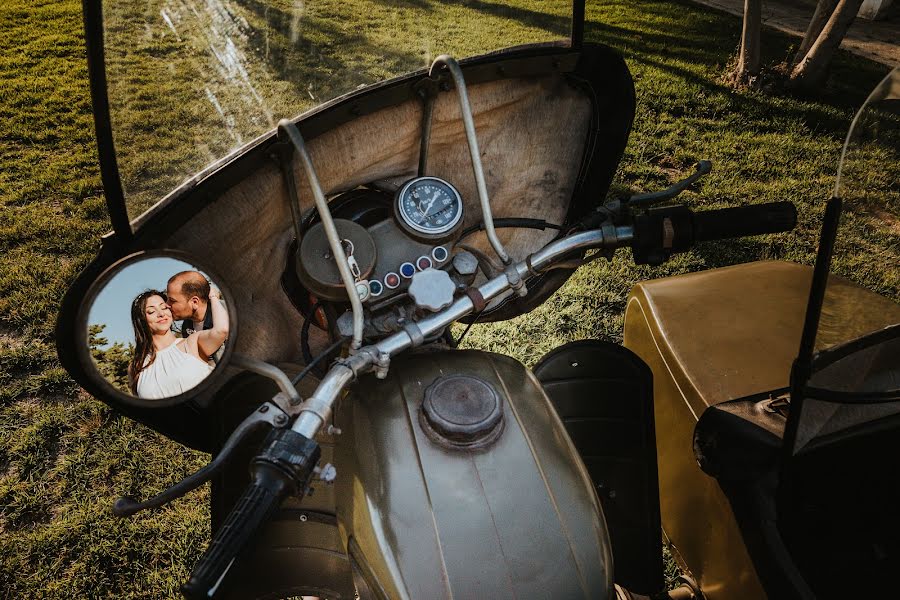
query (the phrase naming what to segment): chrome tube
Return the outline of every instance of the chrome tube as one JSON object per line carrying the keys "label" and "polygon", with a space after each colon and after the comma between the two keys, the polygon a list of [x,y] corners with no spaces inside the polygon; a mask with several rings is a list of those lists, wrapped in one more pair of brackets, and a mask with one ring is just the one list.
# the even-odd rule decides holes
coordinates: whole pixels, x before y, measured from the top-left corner
{"label": "chrome tube", "polygon": [[347,291],[352,310],[353,322],[353,335],[351,348],[355,350],[362,346],[363,326],[363,307],[358,295],[354,279],[349,267],[346,255],[340,242],[340,238],[330,212],[313,164],[306,148],[302,135],[296,125],[289,120],[285,119],[279,122],[278,129],[279,137],[291,143],[301,159],[313,194],[317,210],[325,231],[333,257],[335,258],[340,275]]}
{"label": "chrome tube", "polygon": [[448,55],[441,55],[436,58],[429,69],[429,77],[435,77],[438,70],[442,65],[447,67],[457,89],[461,113],[467,140],[483,218],[485,232],[492,247],[504,265],[510,265],[511,259],[497,236],[494,226],[492,213],[484,176],[471,108],[464,79],[461,68],[455,59]]}
{"label": "chrome tube", "polygon": [[[414,345],[413,338],[404,330],[386,338],[373,345],[362,348],[355,354],[332,368],[321,381],[314,394],[303,405],[301,414],[292,425],[292,429],[310,438],[314,436],[330,416],[331,408],[345,387],[360,374],[372,370],[379,361],[387,359]],[[556,260],[576,250],[598,247],[616,248],[627,244],[632,238],[632,227],[610,227],[582,232],[554,241],[516,265],[515,269],[524,278],[551,264]],[[474,310],[474,304],[468,296],[462,296],[445,309],[414,323],[424,337],[437,333]],[[478,288],[486,303],[511,288],[507,274],[501,274]]]}
{"label": "chrome tube", "polygon": [[360,353],[348,358],[345,363],[341,363],[331,368],[321,381],[314,394],[301,407],[302,411],[292,425],[294,431],[302,434],[312,440],[318,431],[329,419],[333,405],[345,387],[355,379],[357,371],[346,364],[352,361],[359,364],[359,369],[363,369],[368,363],[367,355]]}

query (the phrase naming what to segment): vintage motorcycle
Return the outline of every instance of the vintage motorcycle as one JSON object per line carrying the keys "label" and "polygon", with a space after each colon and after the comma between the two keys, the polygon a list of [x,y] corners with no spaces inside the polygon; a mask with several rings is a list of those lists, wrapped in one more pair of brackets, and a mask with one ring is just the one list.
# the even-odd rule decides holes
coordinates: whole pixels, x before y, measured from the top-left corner
{"label": "vintage motorcycle", "polygon": [[[677,531],[686,490],[670,488],[689,430],[670,457],[665,442],[687,419],[669,426],[661,409],[666,381],[683,391],[695,375],[667,364],[679,335],[668,330],[685,315],[657,309],[664,287],[638,286],[628,307],[626,347],[588,340],[556,348],[532,371],[502,354],[457,349],[450,325],[508,319],[539,306],[584,263],[629,246],[637,262],[657,264],[701,241],[791,230],[797,213],[788,202],[701,212],[659,202],[673,198],[710,167],[665,191],[604,203],[634,115],[634,87],[624,61],[607,47],[582,42],[584,3],[525,16],[544,25],[525,45],[488,53],[491,42],[446,42],[461,61],[441,54],[423,71],[419,54],[389,54],[368,67],[354,50],[318,42],[330,26],[280,3],[163,0],[139,5],[123,1],[84,2],[89,65],[103,181],[114,231],[65,296],[57,325],[58,352],[65,369],[92,395],[179,442],[215,455],[209,466],[148,500],[120,499],[113,508],[120,517],[160,506],[212,479],[212,542],[182,590],[187,597],[435,598],[536,596],[600,598],[661,593],[660,491],[664,529],[703,591],[690,581],[668,597],[716,596],[720,570],[702,568]],[[198,273],[220,290],[229,326],[221,352],[194,356],[190,382],[174,371],[160,374],[181,341],[145,353],[128,372],[104,362],[93,331],[126,348],[140,328],[170,343],[172,316],[200,324],[213,312],[208,292],[179,287],[177,273]],[[438,8],[412,4],[387,17],[372,3],[372,34],[418,40],[428,56],[438,34],[423,26]],[[522,8],[475,2],[438,18],[451,31],[490,26]],[[801,362],[793,391],[810,395],[805,379],[822,360]],[[172,305],[151,318],[146,287]],[[144,392],[150,372],[170,394]],[[315,78],[309,61],[331,69],[332,78]],[[171,299],[180,296],[191,306],[179,316]],[[791,285],[810,289],[802,274]],[[184,98],[203,98],[205,110]]]}

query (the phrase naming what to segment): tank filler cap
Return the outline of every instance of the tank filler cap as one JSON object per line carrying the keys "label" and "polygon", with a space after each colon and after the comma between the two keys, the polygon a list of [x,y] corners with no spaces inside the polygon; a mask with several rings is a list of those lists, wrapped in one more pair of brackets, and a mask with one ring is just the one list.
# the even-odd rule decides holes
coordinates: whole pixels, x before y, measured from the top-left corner
{"label": "tank filler cap", "polygon": [[449,275],[446,271],[429,267],[413,275],[408,291],[417,307],[434,312],[441,310],[452,303],[456,287]]}
{"label": "tank filler cap", "polygon": [[502,399],[490,384],[480,379],[465,375],[452,375],[438,378],[426,389],[420,415],[423,428],[432,440],[446,447],[461,449],[481,448],[489,445],[499,438],[503,429],[503,412]]}

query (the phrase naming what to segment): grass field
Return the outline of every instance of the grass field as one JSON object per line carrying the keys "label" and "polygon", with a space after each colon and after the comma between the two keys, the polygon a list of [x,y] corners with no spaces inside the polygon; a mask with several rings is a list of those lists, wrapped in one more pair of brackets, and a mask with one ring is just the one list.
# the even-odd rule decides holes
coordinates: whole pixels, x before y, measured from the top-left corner
{"label": "grass field", "polygon": [[[109,229],[96,162],[79,3],[75,0],[7,0],[0,5],[0,598],[173,598],[208,539],[207,488],[160,511],[127,520],[113,519],[108,506],[121,493],[144,497],[200,467],[209,458],[179,446],[116,414],[77,389],[57,363],[52,333],[57,307],[67,285],[94,255],[101,235]],[[620,49],[632,70],[638,92],[638,118],[614,190],[657,190],[685,174],[697,158],[712,158],[716,168],[697,190],[684,195],[695,207],[718,207],[756,201],[794,200],[800,208],[800,227],[793,234],[706,245],[657,269],[633,267],[626,255],[582,270],[538,311],[502,325],[475,325],[467,344],[515,355],[529,365],[557,344],[584,337],[621,338],[622,316],[628,290],[637,280],[769,257],[810,263],[824,200],[830,192],[841,142],[854,108],[887,70],[872,63],[842,54],[835,64],[830,85],[819,95],[803,99],[731,91],[720,82],[740,37],[738,20],[685,3],[635,0],[589,4],[585,37]],[[838,265],[867,284],[897,298],[897,269],[883,263]],[[504,27],[490,32],[512,44],[536,26],[525,9],[504,18]],[[384,31],[368,31],[346,14],[331,30],[377,44]],[[766,33],[765,47],[770,59],[788,57],[792,40],[778,34]],[[426,0],[410,0],[409,5],[430,5]]]}

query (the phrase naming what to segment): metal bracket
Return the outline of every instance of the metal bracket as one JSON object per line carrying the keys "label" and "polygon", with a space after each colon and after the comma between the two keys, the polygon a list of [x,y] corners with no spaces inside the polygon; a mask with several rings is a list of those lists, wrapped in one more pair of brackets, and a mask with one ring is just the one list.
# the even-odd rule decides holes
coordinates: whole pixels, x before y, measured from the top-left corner
{"label": "metal bracket", "polygon": [[408,322],[403,326],[403,330],[409,337],[411,341],[411,346],[416,347],[421,346],[424,342],[425,338],[421,330],[415,322]]}
{"label": "metal bracket", "polygon": [[528,293],[527,286],[515,267],[513,266],[509,266],[503,271],[513,291],[520,297],[525,297]]}

